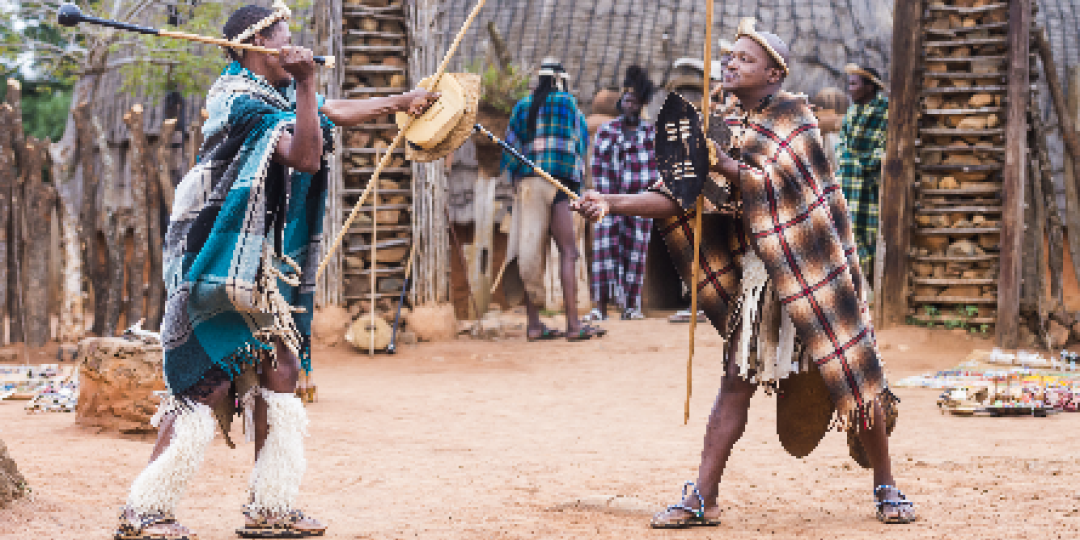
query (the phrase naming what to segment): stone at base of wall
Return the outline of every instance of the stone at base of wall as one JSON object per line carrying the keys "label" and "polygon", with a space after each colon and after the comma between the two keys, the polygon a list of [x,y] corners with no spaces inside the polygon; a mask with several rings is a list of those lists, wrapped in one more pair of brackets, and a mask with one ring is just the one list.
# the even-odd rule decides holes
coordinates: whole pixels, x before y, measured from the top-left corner
{"label": "stone at base of wall", "polygon": [[157,430],[149,424],[160,401],[153,393],[167,388],[162,378],[162,350],[160,345],[119,338],[89,338],[80,343],[78,357],[84,360],[80,369],[80,395],[76,413],[76,422],[81,425],[99,428],[103,431],[114,431],[122,433],[150,433]]}
{"label": "stone at base of wall", "polygon": [[20,474],[14,461],[9,455],[6,445],[0,439],[0,509],[7,507],[12,501],[25,495],[29,490],[24,477]]}

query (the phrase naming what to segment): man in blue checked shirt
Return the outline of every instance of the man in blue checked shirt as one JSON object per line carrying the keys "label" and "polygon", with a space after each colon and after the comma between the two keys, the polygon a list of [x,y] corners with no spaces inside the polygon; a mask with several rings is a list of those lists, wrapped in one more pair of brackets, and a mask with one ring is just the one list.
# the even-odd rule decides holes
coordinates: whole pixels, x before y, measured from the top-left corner
{"label": "man in blue checked shirt", "polygon": [[[565,337],[561,332],[545,327],[539,318],[539,307],[546,295],[543,280],[544,261],[550,237],[554,239],[560,255],[560,273],[566,319],[566,339],[576,341],[602,335],[604,330],[582,324],[577,315],[576,261],[579,256],[568,196],[534,173],[531,168],[504,152],[501,164],[502,170],[509,171],[518,189],[513,211],[517,230],[512,232],[511,245],[517,240],[517,264],[525,289],[525,303],[528,316],[527,338],[531,341]],[[573,96],[567,90],[568,75],[558,60],[548,58],[543,61],[539,73],[539,83],[535,90],[515,105],[506,133],[505,141],[573,191],[579,194],[584,175],[589,142],[586,120]]]}

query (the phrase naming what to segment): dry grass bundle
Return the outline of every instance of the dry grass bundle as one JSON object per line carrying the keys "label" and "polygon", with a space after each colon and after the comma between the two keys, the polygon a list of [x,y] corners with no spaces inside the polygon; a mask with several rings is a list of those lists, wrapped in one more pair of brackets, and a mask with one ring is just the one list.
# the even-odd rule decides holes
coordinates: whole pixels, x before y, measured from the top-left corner
{"label": "dry grass bundle", "polygon": [[392,337],[392,327],[381,317],[375,317],[373,327],[370,313],[362,313],[351,324],[345,337],[348,342],[362,352],[370,351],[372,333],[374,333],[374,350],[385,350]]}
{"label": "dry grass bundle", "polygon": [[457,334],[457,322],[453,306],[449,304],[426,304],[414,308],[405,315],[405,322],[408,328],[412,330],[420,341],[446,341],[454,339]]}

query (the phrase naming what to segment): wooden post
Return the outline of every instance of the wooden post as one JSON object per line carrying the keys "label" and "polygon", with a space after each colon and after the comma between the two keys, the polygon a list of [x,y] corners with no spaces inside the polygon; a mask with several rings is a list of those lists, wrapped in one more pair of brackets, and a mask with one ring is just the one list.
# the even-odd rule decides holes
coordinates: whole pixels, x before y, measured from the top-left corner
{"label": "wooden post", "polygon": [[1030,31],[1032,20],[1031,0],[1011,0],[1009,8],[1008,55],[1007,66],[1008,96],[1006,126],[1006,152],[1003,173],[1002,204],[1002,231],[1000,237],[1000,262],[996,329],[998,346],[1015,349],[1019,342],[1019,312],[1023,226],[1025,163],[1027,159],[1027,124],[1026,117],[1030,91],[1030,67],[1029,55]]}
{"label": "wooden post", "polygon": [[[0,270],[8,275],[9,225],[12,207],[11,202],[12,190],[17,183],[16,174],[15,154],[11,144],[11,115],[15,113],[9,104],[0,104]],[[8,333],[9,323],[8,298],[9,293],[7,276],[0,278],[0,345],[6,344],[9,339]]]}
{"label": "wooden post", "polygon": [[106,280],[105,265],[99,261],[100,246],[98,202],[99,184],[99,176],[95,170],[94,150],[95,148],[89,103],[84,101],[74,107],[72,115],[77,132],[77,141],[79,165],[81,169],[83,190],[81,203],[79,236],[82,244],[82,255],[88,289],[93,291],[93,322],[91,332],[96,335],[103,335],[104,313],[108,295],[106,288],[102,286]]}
{"label": "wooden post", "polygon": [[124,268],[123,263],[124,250],[121,236],[123,229],[117,196],[116,184],[119,180],[119,168],[110,148],[103,129],[98,118],[91,116],[90,123],[102,165],[101,176],[105,181],[101,184],[104,215],[99,223],[101,235],[104,239],[105,279],[100,284],[100,290],[106,295],[105,310],[95,314],[103,318],[101,336],[115,336],[120,314]]}
{"label": "wooden post", "polygon": [[8,267],[4,269],[6,274],[8,295],[9,333],[9,341],[25,343],[24,320],[24,304],[22,280],[23,270],[22,266],[23,254],[22,244],[24,224],[23,177],[22,170],[26,165],[27,158],[24,145],[23,125],[21,115],[21,86],[17,79],[8,79],[6,102],[11,109],[8,132],[9,140],[19,173],[15,174],[9,193],[11,208],[9,219],[9,240]]}
{"label": "wooden post", "polygon": [[[1047,148],[1046,137],[1047,129],[1042,120],[1041,112],[1037,101],[1033,100],[1029,108],[1031,152],[1032,189],[1029,191],[1034,197],[1027,207],[1034,208],[1044,217],[1035,223],[1028,222],[1028,226],[1037,231],[1027,243],[1035,244],[1042,251],[1045,238],[1049,250],[1040,254],[1033,263],[1037,269],[1036,277],[1039,296],[1038,311],[1041,319],[1045,319],[1047,314],[1058,313],[1063,306],[1063,224],[1057,203],[1054,189],[1051,165]],[[1043,274],[1044,262],[1049,271],[1050,295],[1051,303],[1046,302],[1045,288]],[[1025,274],[1024,295],[1027,296],[1027,275]],[[1028,263],[1025,259],[1025,268]]]}
{"label": "wooden post", "polygon": [[43,182],[43,168],[46,160],[47,142],[31,137],[26,141],[26,154],[28,158],[24,171],[25,222],[26,226],[23,241],[26,274],[24,278],[25,320],[26,344],[32,347],[43,347],[50,337],[50,323],[48,309],[48,265],[51,209],[56,203],[56,193],[53,187]]}
{"label": "wooden post", "polygon": [[[1045,218],[1044,209],[1040,203],[1041,185],[1033,180],[1038,176],[1038,166],[1034,152],[1028,152],[1026,165],[1031,174],[1026,175],[1024,186],[1024,199],[1029,202],[1023,207],[1023,223],[1021,247],[1021,278],[1019,309],[1022,314],[1026,315],[1037,312],[1040,305],[1040,290],[1042,286],[1042,229],[1037,225]],[[1029,147],[1034,146],[1034,141],[1029,140]],[[1035,135],[1029,132],[1030,137]]]}
{"label": "wooden post", "polygon": [[200,119],[191,126],[191,135],[189,139],[190,145],[188,149],[187,171],[194,167],[198,153],[201,148],[203,141],[202,126],[209,117],[209,112],[205,109],[200,110]]}
{"label": "wooden post", "polygon": [[[1066,155],[1065,164],[1064,187],[1066,200],[1065,227],[1067,234],[1068,247],[1073,264],[1072,270],[1076,279],[1080,281],[1080,192],[1080,160],[1074,159]],[[1069,73],[1068,117],[1080,121],[1080,66],[1071,66]]]}
{"label": "wooden post", "polygon": [[1059,120],[1059,124],[1062,128],[1062,135],[1067,151],[1074,160],[1080,160],[1080,137],[1077,133],[1073,119],[1069,115],[1063,88],[1058,73],[1056,63],[1053,57],[1052,50],[1044,29],[1040,28],[1035,33],[1035,42],[1044,68],[1043,72],[1051,95],[1054,108]]}
{"label": "wooden post", "polygon": [[146,290],[146,277],[147,251],[149,247],[147,204],[147,144],[143,126],[143,107],[136,103],[129,112],[124,115],[123,120],[128,127],[130,139],[130,184],[132,200],[131,225],[133,236],[133,250],[128,273],[128,308],[126,321],[129,326],[144,318],[144,302]]}
{"label": "wooden post", "polygon": [[885,246],[885,272],[881,283],[877,284],[875,303],[881,304],[878,326],[882,328],[903,322],[907,313],[908,256],[913,205],[914,167],[921,82],[918,70],[922,56],[921,44],[923,0],[895,0],[890,97],[886,152],[881,191],[881,200],[880,215],[882,236]]}
{"label": "wooden post", "polygon": [[[161,223],[163,197],[167,205],[167,216],[171,206],[173,192],[172,185],[172,141],[178,119],[173,118],[162,121],[156,150],[148,155],[146,166],[148,175],[146,186],[149,248],[148,254],[149,264],[146,321],[145,328],[152,330],[159,329],[164,310],[165,294],[163,272],[163,233]],[[153,166],[155,159],[157,167]],[[167,197],[162,196],[167,193]]]}

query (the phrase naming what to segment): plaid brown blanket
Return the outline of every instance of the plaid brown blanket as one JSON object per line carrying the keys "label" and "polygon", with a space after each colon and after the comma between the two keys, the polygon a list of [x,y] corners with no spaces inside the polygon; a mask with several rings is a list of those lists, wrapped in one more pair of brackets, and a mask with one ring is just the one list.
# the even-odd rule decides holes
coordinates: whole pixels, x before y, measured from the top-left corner
{"label": "plaid brown blanket", "polygon": [[[870,407],[879,399],[896,400],[888,390],[869,315],[860,288],[862,280],[848,209],[825,153],[815,118],[803,97],[782,92],[754,110],[732,109],[725,120],[733,133],[730,151],[742,164],[737,190],[739,213],[706,215],[703,224],[698,290],[700,306],[721,334],[729,327],[726,320],[740,296],[741,259],[751,244],[763,262],[782,304],[787,308],[800,340],[828,386],[837,411],[837,423],[840,428],[868,426]],[[683,280],[689,283],[693,252],[693,210],[677,217],[657,221],[656,229],[664,238]],[[662,180],[651,189],[670,195]],[[706,198],[718,190],[702,189]]]}

